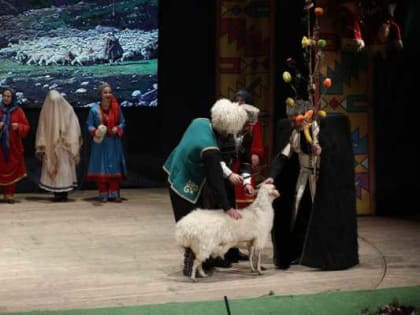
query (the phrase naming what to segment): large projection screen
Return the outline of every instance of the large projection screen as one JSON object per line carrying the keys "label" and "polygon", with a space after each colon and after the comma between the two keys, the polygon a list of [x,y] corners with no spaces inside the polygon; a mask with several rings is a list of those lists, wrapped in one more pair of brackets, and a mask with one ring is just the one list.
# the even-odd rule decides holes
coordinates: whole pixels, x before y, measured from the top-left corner
{"label": "large projection screen", "polygon": [[85,107],[98,100],[97,88],[104,81],[111,83],[115,94],[123,107],[156,107],[158,98],[157,73],[158,61],[157,57],[158,47],[158,0],[98,0],[94,1],[52,0],[37,0],[25,1],[1,1],[0,22],[0,88],[6,86],[14,88],[22,107],[41,107],[47,92],[52,89],[58,90],[74,107]]}

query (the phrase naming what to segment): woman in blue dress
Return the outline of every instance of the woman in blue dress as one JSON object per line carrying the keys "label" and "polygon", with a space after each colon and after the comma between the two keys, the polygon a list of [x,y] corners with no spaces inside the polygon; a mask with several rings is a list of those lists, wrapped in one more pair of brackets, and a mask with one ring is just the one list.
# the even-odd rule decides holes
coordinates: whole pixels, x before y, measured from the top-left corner
{"label": "woman in blue dress", "polygon": [[120,191],[120,185],[127,172],[122,142],[121,139],[125,125],[125,120],[117,100],[112,94],[112,89],[109,83],[104,83],[99,88],[100,102],[96,103],[92,106],[88,116],[87,125],[88,131],[93,137],[87,176],[87,180],[96,182],[98,188],[100,201],[104,202],[111,200],[117,202],[121,202]]}

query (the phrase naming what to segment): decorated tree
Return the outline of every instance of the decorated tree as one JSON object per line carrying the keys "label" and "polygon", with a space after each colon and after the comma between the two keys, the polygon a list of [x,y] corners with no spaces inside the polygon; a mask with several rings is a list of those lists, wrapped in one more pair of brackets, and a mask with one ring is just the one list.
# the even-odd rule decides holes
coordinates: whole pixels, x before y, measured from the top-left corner
{"label": "decorated tree", "polygon": [[305,68],[307,66],[307,73],[303,74],[296,65],[295,59],[289,58],[285,61],[289,71],[284,71],[282,75],[283,81],[291,87],[292,95],[285,99],[287,116],[296,124],[301,126],[304,121],[304,132],[307,142],[311,144],[312,140],[309,130],[313,120],[326,116],[326,112],[320,109],[320,102],[323,95],[332,84],[331,79],[327,77],[323,81],[320,71],[322,62],[324,55],[323,49],[327,46],[327,40],[320,38],[320,18],[324,13],[324,8],[320,6],[315,6],[312,0],[306,0],[304,5],[307,27],[306,32],[301,41],[303,52]]}

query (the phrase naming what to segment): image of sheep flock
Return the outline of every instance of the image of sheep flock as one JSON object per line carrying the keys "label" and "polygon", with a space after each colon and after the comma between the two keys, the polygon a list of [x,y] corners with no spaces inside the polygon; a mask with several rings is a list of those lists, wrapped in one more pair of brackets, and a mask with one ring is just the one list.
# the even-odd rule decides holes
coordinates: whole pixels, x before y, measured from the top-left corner
{"label": "image of sheep flock", "polygon": [[157,107],[158,25],[158,0],[98,0],[94,1],[50,0],[11,1],[0,0],[1,9],[0,16],[0,87],[11,86],[16,90],[19,101],[23,107],[40,107],[49,89],[57,89],[74,107],[85,107],[98,100],[97,89],[101,82],[106,81],[112,85],[115,94],[124,107],[138,106]]}

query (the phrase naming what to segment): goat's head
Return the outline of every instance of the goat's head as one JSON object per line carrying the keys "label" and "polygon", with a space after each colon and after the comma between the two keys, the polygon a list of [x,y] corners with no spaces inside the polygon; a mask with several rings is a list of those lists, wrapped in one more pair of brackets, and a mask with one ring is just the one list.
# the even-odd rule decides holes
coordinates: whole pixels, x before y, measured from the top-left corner
{"label": "goat's head", "polygon": [[259,188],[258,193],[259,196],[263,194],[272,200],[273,200],[279,197],[280,195],[279,191],[276,188],[273,184],[266,183],[262,183]]}

